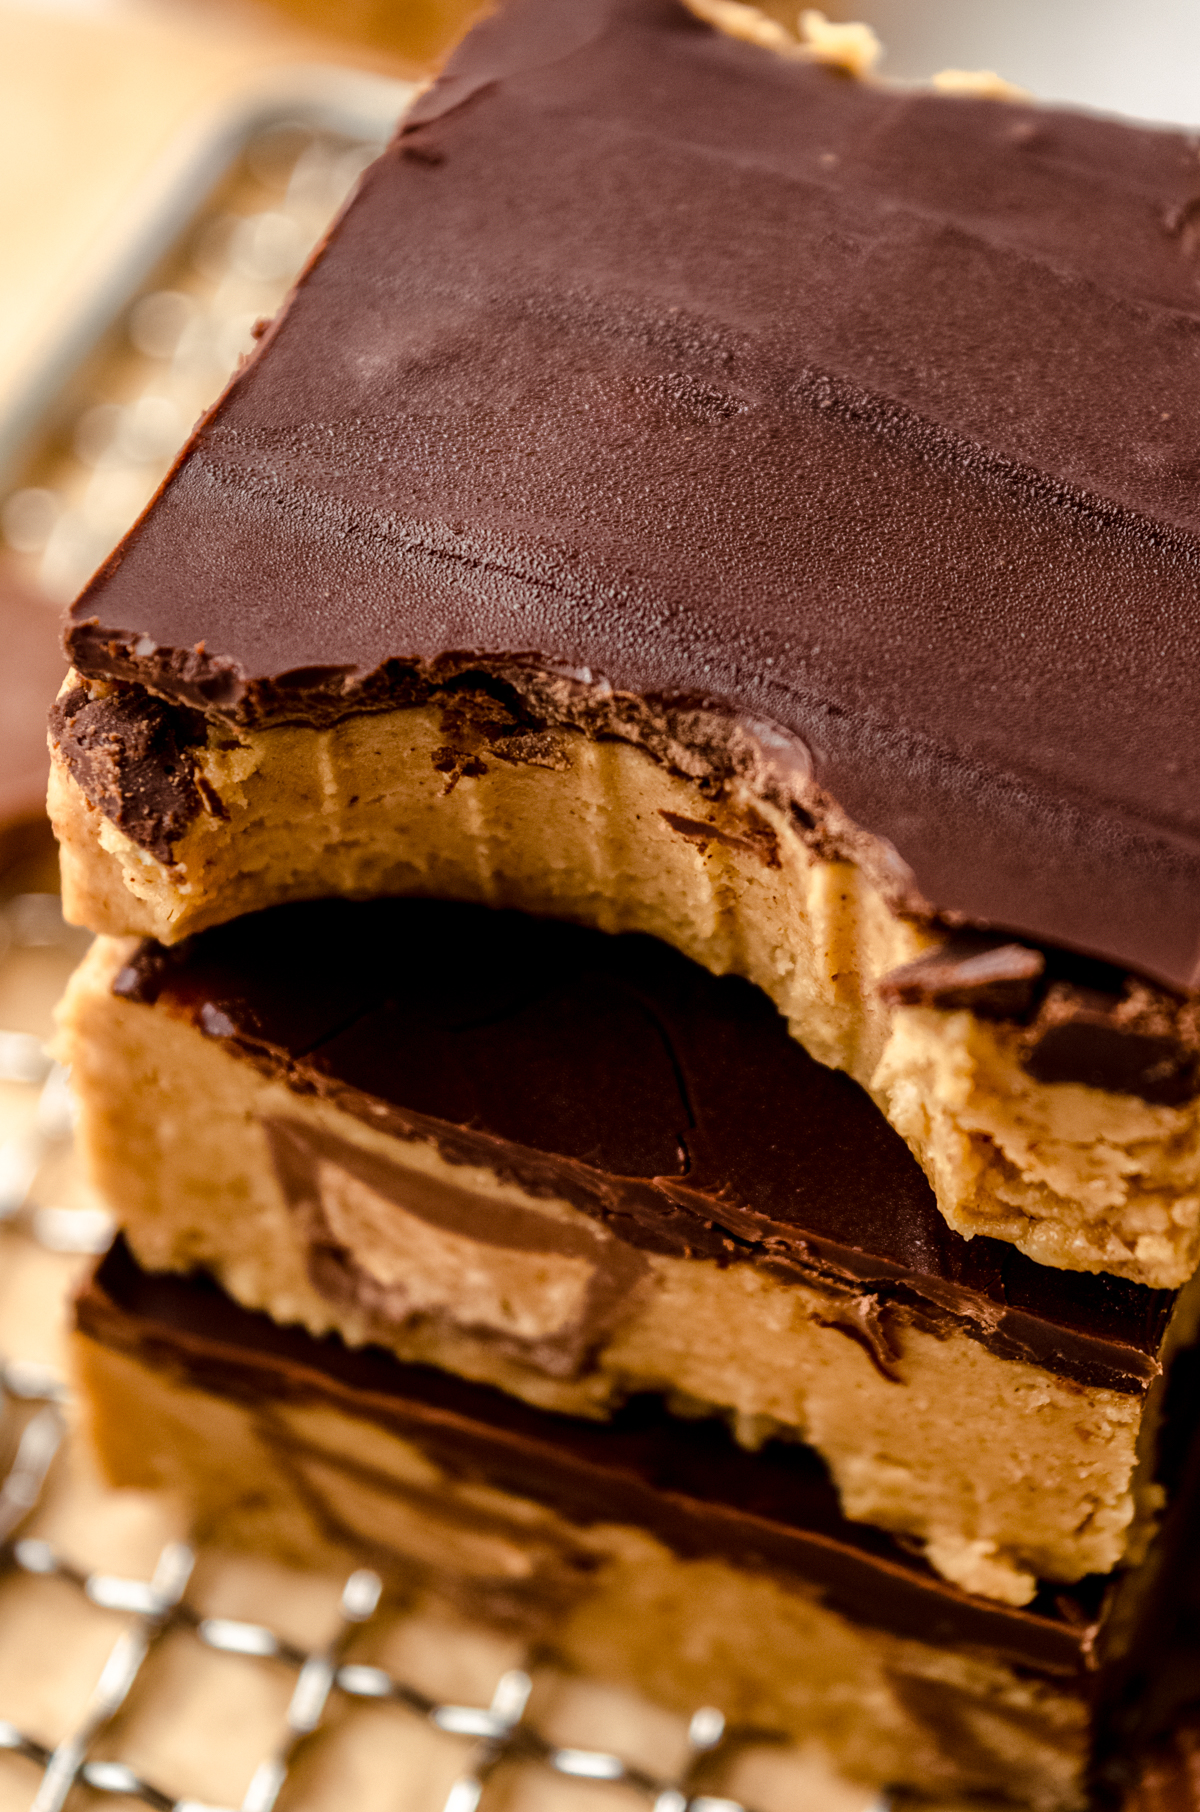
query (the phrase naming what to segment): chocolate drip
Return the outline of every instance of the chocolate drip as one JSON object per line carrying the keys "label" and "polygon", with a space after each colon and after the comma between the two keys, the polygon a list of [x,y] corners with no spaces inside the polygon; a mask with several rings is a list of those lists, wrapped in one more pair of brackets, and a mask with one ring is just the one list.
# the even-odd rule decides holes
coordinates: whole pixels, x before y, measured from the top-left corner
{"label": "chocolate drip", "polygon": [[946,1227],[921,1169],[860,1087],[808,1057],[764,995],[736,977],[715,978],[665,945],[462,904],[412,900],[328,901],[281,907],[214,929],[170,950],[145,943],[114,985],[121,996],[185,1016],[243,1056],[400,1139],[430,1139],[449,1162],[484,1166],[535,1196],[564,1198],[635,1250],[757,1265],[815,1288],[830,1299],[829,1321],[865,1342],[884,1371],[902,1370],[903,1326],[965,1333],[1005,1358],[1025,1360],[1082,1383],[1139,1394],[1154,1380],[1174,1296],[1109,1276],[1048,1270],[989,1238],[966,1241]]}

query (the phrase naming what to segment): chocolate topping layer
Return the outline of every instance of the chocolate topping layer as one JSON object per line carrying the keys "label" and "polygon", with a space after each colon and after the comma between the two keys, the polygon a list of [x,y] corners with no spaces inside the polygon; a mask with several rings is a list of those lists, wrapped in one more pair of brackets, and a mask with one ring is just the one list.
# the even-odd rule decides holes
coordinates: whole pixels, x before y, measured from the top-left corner
{"label": "chocolate topping layer", "polygon": [[238,1306],[207,1277],[143,1273],[119,1240],[77,1298],[76,1323],[85,1334],[208,1388],[249,1401],[325,1398],[347,1413],[376,1421],[421,1446],[444,1470],[547,1503],[577,1525],[625,1522],[648,1530],[684,1556],[721,1556],[738,1567],[770,1569],[818,1585],[823,1599],[856,1621],[935,1643],[986,1650],[1038,1675],[1078,1677],[1082,1688],[1094,1664],[1099,1582],[1043,1591],[1030,1610],[1018,1610],[969,1595],[944,1581],[887,1535],[841,1517],[834,1490],[816,1456],[805,1448],[771,1445],[752,1455],[737,1446],[721,1423],[680,1421],[653,1399],[634,1399],[611,1422],[597,1423],[534,1409],[497,1391],[370,1349],[348,1349],[335,1336],[321,1340]]}
{"label": "chocolate topping layer", "polygon": [[117,685],[106,696],[92,699],[86,686],[76,685],[56,700],[50,713],[49,730],[68,769],[89,797],[127,836],[163,861],[170,861],[174,838],[201,809],[203,796],[186,748],[189,724],[157,698],[144,698],[128,685]]}
{"label": "chocolate topping layer", "polygon": [[170,698],[250,721],[321,719],[398,702],[464,667],[508,674],[543,711],[670,750],[672,736],[717,775],[753,757],[837,840],[866,831],[875,868],[905,905],[1095,953],[1187,990],[1200,984],[1200,685],[1194,654],[1200,563],[1197,235],[1200,169],[1194,137],[1049,109],[872,87],[719,36],[671,0],[515,0],[471,35],[372,171],[260,349],[196,433],[158,500],[75,605],[68,643],[84,672],[141,680]]}
{"label": "chocolate topping layer", "polygon": [[650,937],[616,936],[468,904],[390,899],[293,904],[243,918],[168,949],[146,942],[113,984],[118,995],[181,1014],[302,1092],[317,1091],[373,1125],[403,1138],[431,1138],[452,1162],[485,1164],[533,1192],[568,1198],[629,1247],[762,1266],[833,1295],[848,1334],[863,1341],[886,1372],[903,1324],[964,1331],[1004,1357],[1028,1360],[1084,1384],[1141,1393],[1160,1372],[1159,1352],[1174,1296],[1112,1277],[1046,1269],[999,1240],[965,1240],[946,1227],[925,1178],[906,1147],[857,1084],[808,1057],[764,995],[738,977],[717,978]]}

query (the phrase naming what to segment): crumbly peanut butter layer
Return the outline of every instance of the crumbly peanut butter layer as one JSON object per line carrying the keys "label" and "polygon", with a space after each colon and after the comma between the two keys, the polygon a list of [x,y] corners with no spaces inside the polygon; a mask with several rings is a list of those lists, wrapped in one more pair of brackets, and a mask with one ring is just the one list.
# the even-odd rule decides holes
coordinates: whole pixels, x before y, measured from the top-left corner
{"label": "crumbly peanut butter layer", "polygon": [[883,1369],[842,1298],[748,1265],[633,1251],[568,1201],[529,1194],[484,1166],[447,1162],[432,1143],[400,1139],[267,1075],[173,1014],[116,998],[111,985],[129,945],[100,939],[73,980],[64,1008],[65,1033],[83,1109],[81,1141],[97,1187],[116,1206],[138,1259],[150,1269],[211,1268],[238,1301],[319,1334],[330,1330],[501,1388],[541,1407],[601,1417],[633,1390],[673,1392],[682,1407],[720,1407],[748,1445],[781,1433],[811,1443],[830,1465],[846,1514],[916,1539],[938,1571],[967,1589],[1018,1604],[1031,1598],[1038,1577],[1067,1581],[1111,1569],[1143,1542],[1154,1493],[1139,1483],[1150,1397],[1086,1385],[993,1353],[960,1330],[899,1326],[895,1361]]}
{"label": "crumbly peanut butter layer", "polygon": [[933,1799],[991,1795],[1051,1812],[1082,1807],[1087,1715],[1077,1688],[1028,1677],[997,1656],[952,1650],[855,1623],[798,1581],[712,1559],[685,1559],[642,1530],[616,1522],[580,1527],[544,1505],[446,1473],[415,1445],[377,1425],[315,1404],[255,1404],[218,1395],[81,1335],[76,1348],[95,1443],[113,1482],[185,1493],[205,1533],[219,1544],[334,1566],[369,1549],[381,1566],[423,1575],[433,1600],[525,1628],[574,1668],[648,1693],[666,1707],[686,1711],[700,1699],[721,1705],[728,1716],[816,1743],[845,1775],[874,1785],[907,1786]]}
{"label": "crumbly peanut butter layer", "polygon": [[564,731],[514,741],[509,755],[447,744],[442,712],[434,705],[348,718],[327,731],[287,726],[238,734],[214,725],[196,760],[206,811],[187,828],[167,866],[121,833],[56,762],[50,806],[61,843],[67,916],[102,933],[153,936],[169,944],[205,927],[278,902],[329,895],[419,894],[458,898],[568,918],[609,931],[638,930],[660,937],[716,973],[738,972],[765,990],[809,1052],[864,1084],[925,1167],[946,1220],[961,1234],[1000,1237],[1047,1266],[1112,1273],[1159,1288],[1179,1287],[1200,1261],[1200,1104],[1166,1107],[1075,1083],[1039,1083],[1019,1065],[1013,1032],[967,1013],[881,1003],[877,980],[930,945],[931,933],[896,915],[856,866],[815,857],[787,815],[734,784],[719,801],[631,744]]}

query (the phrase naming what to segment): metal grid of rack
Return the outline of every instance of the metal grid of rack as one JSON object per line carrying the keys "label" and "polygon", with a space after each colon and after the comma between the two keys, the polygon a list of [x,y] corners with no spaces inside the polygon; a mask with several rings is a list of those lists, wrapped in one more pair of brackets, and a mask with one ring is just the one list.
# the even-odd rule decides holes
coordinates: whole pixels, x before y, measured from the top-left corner
{"label": "metal grid of rack", "polygon": [[[381,1668],[342,1660],[348,1636],[374,1614],[380,1598],[380,1580],[369,1569],[352,1572],[341,1592],[342,1626],[330,1643],[309,1654],[262,1625],[231,1618],[201,1617],[183,1597],[196,1556],[186,1543],[167,1544],[149,1581],[77,1571],[42,1540],[24,1539],[10,1546],[11,1564],[30,1574],[66,1579],[98,1607],[128,1613],[129,1623],[112,1645],[81,1721],[52,1748],[0,1719],[0,1748],[21,1756],[41,1772],[31,1812],[60,1812],[77,1782],[99,1794],[132,1799],[161,1812],[217,1812],[210,1802],[174,1797],[122,1761],[92,1754],[93,1746],[120,1711],[156,1644],[173,1628],[184,1627],[212,1651],[281,1662],[295,1677],[278,1744],[254,1769],[241,1802],[241,1812],[272,1812],[288,1779],[289,1766],[298,1746],[318,1730],[332,1693],[386,1703],[464,1741],[464,1764],[442,1801],[444,1812],[475,1812],[490,1777],[506,1762],[537,1763],[564,1777],[629,1785],[648,1797],[656,1812],[743,1812],[737,1801],[690,1790],[695,1775],[724,1737],[724,1719],[713,1708],[700,1709],[690,1721],[686,1765],[672,1780],[662,1780],[614,1753],[555,1745],[524,1718],[532,1682],[522,1669],[504,1671],[487,1706],[441,1703]],[[38,1472],[38,1455],[23,1467],[21,1488],[28,1490]]]}

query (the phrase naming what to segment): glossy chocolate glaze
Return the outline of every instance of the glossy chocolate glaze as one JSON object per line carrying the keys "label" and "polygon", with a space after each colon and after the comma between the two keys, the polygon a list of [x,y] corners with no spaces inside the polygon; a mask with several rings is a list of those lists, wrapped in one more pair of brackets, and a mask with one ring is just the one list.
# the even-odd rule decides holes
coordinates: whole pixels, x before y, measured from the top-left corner
{"label": "glossy chocolate glaze", "polygon": [[767,998],[739,977],[716,978],[664,944],[458,903],[388,899],[294,904],[251,915],[168,949],[146,942],[113,984],[118,995],[184,1016],[237,1052],[401,1138],[432,1138],[451,1162],[485,1164],[534,1193],[563,1195],[637,1250],[758,1264],[780,1277],[814,1285],[834,1298],[833,1319],[887,1370],[906,1324],[969,1334],[1003,1357],[1027,1360],[1078,1382],[1141,1394],[1160,1373],[1159,1353],[1175,1297],[1118,1278],[1046,1269],[1002,1241],[962,1239],[945,1225],[921,1169],[862,1089],[806,1055]]}
{"label": "glossy chocolate glaze", "polygon": [[1187,990],[1200,982],[1200,699],[1194,648],[1200,568],[1200,460],[1193,426],[1200,383],[1196,138],[1047,108],[874,87],[722,37],[670,0],[515,0],[470,36],[365,182],[273,329],[188,446],[163,493],[75,605],[68,643],[85,672],[144,681],[168,697],[247,720],[326,718],[414,698],[438,678],[471,667],[507,673],[544,712],[690,754],[718,777],[742,762],[870,864],[902,903],[1097,954]]}
{"label": "glossy chocolate glaze", "polygon": [[653,1399],[634,1399],[612,1421],[600,1423],[534,1409],[497,1391],[372,1349],[349,1349],[333,1336],[321,1340],[241,1308],[206,1276],[143,1273],[119,1240],[77,1298],[76,1319],[82,1333],[208,1389],[255,1404],[283,1398],[326,1401],[345,1413],[375,1421],[419,1445],[445,1471],[548,1504],[577,1526],[614,1521],[647,1529],[678,1554],[722,1557],[739,1568],[766,1569],[818,1586],[825,1601],[858,1622],[929,1642],[985,1650],[1033,1673],[1076,1680],[1089,1693],[1101,1592],[1099,1581],[1042,1591],[1031,1609],[1019,1610],[974,1597],[943,1581],[890,1537],[842,1517],[832,1485],[811,1450],[774,1444],[753,1454],[739,1448],[719,1421],[680,1421]]}

